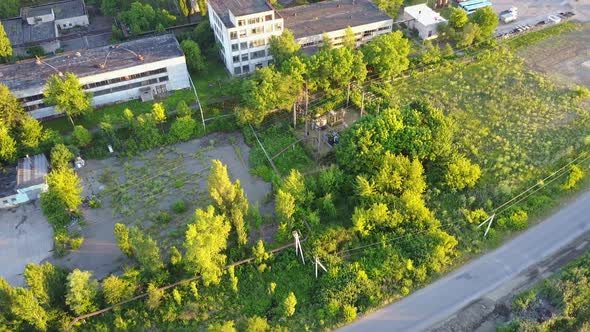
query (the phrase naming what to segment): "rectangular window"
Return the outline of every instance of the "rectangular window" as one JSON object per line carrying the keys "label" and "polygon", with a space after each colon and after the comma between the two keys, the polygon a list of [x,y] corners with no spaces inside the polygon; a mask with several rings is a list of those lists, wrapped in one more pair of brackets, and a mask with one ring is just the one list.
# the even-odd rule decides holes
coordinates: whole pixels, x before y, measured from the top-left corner
{"label": "rectangular window", "polygon": [[259,23],[261,22],[261,18],[259,17],[254,17],[256,18],[252,18],[248,19],[248,24],[254,24]]}
{"label": "rectangular window", "polygon": [[254,47],[264,46],[265,44],[265,39],[257,39],[259,40],[254,40],[250,42],[250,46],[251,48]]}
{"label": "rectangular window", "polygon": [[240,49],[243,50],[247,49],[248,47],[248,43],[246,42],[241,42],[240,45]]}
{"label": "rectangular window", "polygon": [[164,76],[159,78],[159,82],[165,82],[169,80],[169,77],[168,76]]}
{"label": "rectangular window", "polygon": [[245,20],[238,20],[238,26],[245,26],[246,24]]}
{"label": "rectangular window", "polygon": [[236,55],[234,56],[233,57],[233,61],[234,63],[239,62],[239,57],[240,56]]}
{"label": "rectangular window", "polygon": [[388,30],[392,27],[387,26],[386,27],[382,27],[377,30],[382,31]]}
{"label": "rectangular window", "polygon": [[248,61],[248,54],[246,53],[247,54],[242,54],[241,56],[241,60],[242,62],[247,61]]}
{"label": "rectangular window", "polygon": [[252,52],[250,55],[251,59],[256,59],[261,58],[266,56],[266,54],[265,50],[260,50],[258,51]]}
{"label": "rectangular window", "polygon": [[239,67],[234,67],[234,74],[238,75],[241,74],[241,67],[237,66]]}
{"label": "rectangular window", "polygon": [[246,30],[244,29],[245,30],[240,30],[239,35],[240,38],[245,38],[246,36]]}
{"label": "rectangular window", "polygon": [[265,26],[265,32],[269,33],[272,32],[273,27],[272,24],[269,24]]}
{"label": "rectangular window", "polygon": [[262,26],[260,27],[252,28],[251,30],[251,34],[254,35],[263,33],[264,31],[263,27]]}
{"label": "rectangular window", "polygon": [[233,40],[234,40],[238,38],[237,33],[236,31],[232,31],[231,33],[230,31],[230,39]]}
{"label": "rectangular window", "polygon": [[249,65],[244,65],[242,68],[242,72],[244,73],[248,73],[249,71]]}
{"label": "rectangular window", "polygon": [[237,51],[239,50],[238,45],[238,43],[234,43],[236,44],[232,44],[232,52]]}
{"label": "rectangular window", "polygon": [[273,15],[271,14],[265,16],[265,21],[272,21],[273,19]]}

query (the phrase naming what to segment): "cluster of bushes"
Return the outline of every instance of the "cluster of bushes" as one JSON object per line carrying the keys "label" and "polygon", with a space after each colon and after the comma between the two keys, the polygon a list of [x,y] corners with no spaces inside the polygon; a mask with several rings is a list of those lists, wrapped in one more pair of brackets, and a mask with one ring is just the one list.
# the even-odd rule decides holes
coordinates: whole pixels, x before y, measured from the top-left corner
{"label": "cluster of bushes", "polygon": [[442,39],[446,39],[455,42],[458,48],[465,48],[475,44],[479,44],[490,40],[499,22],[498,18],[491,7],[486,7],[478,10],[469,17],[464,9],[456,7],[451,9],[450,16],[447,24],[440,25],[438,29]]}

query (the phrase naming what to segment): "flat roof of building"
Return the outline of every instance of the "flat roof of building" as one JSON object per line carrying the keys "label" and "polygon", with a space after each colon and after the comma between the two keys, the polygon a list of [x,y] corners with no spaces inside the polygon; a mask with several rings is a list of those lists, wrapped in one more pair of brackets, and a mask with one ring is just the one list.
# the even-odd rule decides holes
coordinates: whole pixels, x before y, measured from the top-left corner
{"label": "flat roof of building", "polygon": [[54,41],[57,37],[57,33],[54,22],[47,22],[34,25],[30,25],[24,20],[19,17],[3,20],[2,19],[2,24],[12,45],[15,47],[23,46],[29,43],[39,43],[45,41]]}
{"label": "flat roof of building", "polygon": [[17,171],[17,175],[16,188],[20,189],[29,187],[40,184],[45,183],[45,176],[48,174],[49,166],[48,160],[44,154],[39,154],[34,156],[21,159],[18,162]]}
{"label": "flat roof of building", "polygon": [[378,7],[368,0],[336,0],[334,1],[324,1],[311,4],[283,9],[278,11],[283,18],[285,28],[290,30],[296,38],[311,36],[344,29],[351,25],[351,27],[393,19],[377,8]]}
{"label": "flat roof of building", "polygon": [[81,16],[86,15],[85,4],[83,0],[67,0],[31,7],[23,7],[20,12],[23,19],[25,19],[28,17],[32,17],[50,14],[52,9],[56,20]]}
{"label": "flat roof of building", "polygon": [[[58,71],[64,73],[71,72],[80,77],[85,77],[154,62],[182,56],[184,55],[174,35],[170,34],[155,36],[122,43],[74,52],[68,52],[52,57],[42,58],[42,63],[38,63],[35,59],[21,61],[14,64],[0,65],[0,81],[13,91],[18,91],[26,89],[44,86],[46,81]],[[105,62],[108,53],[109,57],[104,68],[99,67]],[[142,61],[132,52],[142,56]]]}
{"label": "flat roof of building", "polygon": [[227,27],[231,29],[234,25],[229,18],[229,11],[231,11],[234,16],[243,16],[274,10],[266,0],[209,0],[209,3],[222,20]]}
{"label": "flat roof of building", "polygon": [[425,4],[418,4],[420,5],[409,6],[404,8],[404,12],[411,16],[417,21],[423,25],[427,26],[447,21],[438,13],[433,10]]}

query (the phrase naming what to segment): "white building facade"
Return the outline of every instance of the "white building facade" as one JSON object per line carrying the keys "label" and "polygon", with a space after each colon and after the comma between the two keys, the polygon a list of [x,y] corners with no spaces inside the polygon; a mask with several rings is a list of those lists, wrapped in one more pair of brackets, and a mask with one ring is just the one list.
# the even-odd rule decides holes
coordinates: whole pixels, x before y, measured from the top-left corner
{"label": "white building facade", "polygon": [[233,0],[210,0],[208,4],[209,21],[214,33],[216,41],[221,45],[220,55],[228,71],[234,75],[246,74],[269,64],[272,60],[269,50],[270,37],[283,34],[283,20],[270,5],[263,1],[245,1],[251,3],[251,8],[246,5],[241,7]]}
{"label": "white building facade", "polygon": [[[109,46],[43,59],[41,63],[33,60],[12,65],[0,66],[0,76],[14,78],[6,84],[12,92],[21,102],[25,110],[36,119],[42,119],[59,116],[54,107],[45,104],[43,92],[46,80],[57,73],[71,72],[77,75],[85,91],[92,93],[92,105],[96,107],[135,99],[148,100],[165,96],[171,91],[190,88],[189,76],[184,55],[173,35],[163,35],[120,44],[115,47]],[[37,70],[37,77],[30,75],[35,81],[25,81],[25,77],[20,74]]]}
{"label": "white building facade", "polygon": [[425,4],[419,4],[419,5],[404,7],[404,13],[403,20],[406,21],[407,26],[411,29],[415,29],[423,40],[438,38],[438,26],[447,21],[438,13],[433,10]]}

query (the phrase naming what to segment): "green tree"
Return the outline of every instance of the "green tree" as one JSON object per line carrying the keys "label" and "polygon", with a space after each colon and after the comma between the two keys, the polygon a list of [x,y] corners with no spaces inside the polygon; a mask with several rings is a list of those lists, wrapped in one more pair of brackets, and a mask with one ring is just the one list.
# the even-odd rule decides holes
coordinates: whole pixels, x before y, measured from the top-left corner
{"label": "green tree", "polygon": [[309,66],[310,78],[310,86],[314,89],[330,92],[333,95],[347,85],[352,81],[360,83],[364,81],[367,73],[365,61],[362,53],[348,48],[337,48],[335,49],[322,49],[311,58]]}
{"label": "green tree", "polygon": [[163,104],[161,103],[154,103],[152,107],[152,116],[157,125],[158,124],[165,122],[167,117],[166,114],[166,110]]}
{"label": "green tree", "polygon": [[102,0],[101,3],[100,9],[104,16],[109,16],[113,17],[117,15],[121,9],[120,2],[119,0]]}
{"label": "green tree", "polygon": [[462,33],[458,35],[458,39],[457,46],[460,48],[465,48],[470,46],[480,37],[481,33],[481,29],[479,25],[471,22],[468,22],[465,26]]}
{"label": "green tree", "polygon": [[185,255],[185,264],[189,272],[201,274],[204,285],[215,284],[219,283],[222,272],[222,268],[225,264],[226,260],[226,256],[222,253],[227,247],[227,239],[229,234],[230,228],[229,224],[222,215],[216,215],[213,207],[209,206],[206,211],[197,208],[195,215],[195,222],[189,225],[186,233],[186,237],[184,245],[186,250]]}
{"label": "green tree", "polygon": [[257,316],[252,316],[254,317],[247,318],[245,324],[244,331],[247,332],[265,332],[269,330],[270,326],[266,318],[261,317]]}
{"label": "green tree", "polygon": [[444,176],[446,185],[451,188],[459,190],[463,189],[467,187],[474,187],[477,181],[480,177],[481,173],[480,167],[476,164],[472,164],[470,160],[462,156],[461,156],[449,162],[447,171]]}
{"label": "green tree", "polygon": [[277,36],[272,36],[270,39],[270,53],[272,56],[276,65],[280,67],[284,61],[297,54],[301,47],[295,40],[294,36],[290,30],[284,29],[283,33]]}
{"label": "green tree", "polygon": [[74,154],[65,145],[60,143],[61,144],[57,144],[52,148],[50,156],[51,164],[52,168],[57,169],[66,168],[70,166],[70,162],[75,158]]}
{"label": "green tree", "polygon": [[119,303],[132,297],[134,292],[133,286],[130,282],[113,275],[111,275],[103,280],[102,285],[102,293],[107,304],[111,305]]}
{"label": "green tree", "polygon": [[146,274],[148,278],[154,276],[162,269],[164,265],[161,258],[159,248],[156,242],[147,234],[146,234],[137,227],[133,227],[130,232],[129,239],[135,257],[141,267],[142,272]]}
{"label": "green tree", "polygon": [[295,312],[297,301],[295,294],[293,292],[289,292],[289,293],[282,303],[282,315],[285,317],[292,317]]}
{"label": "green tree", "polygon": [[235,268],[234,266],[230,266],[228,270],[228,273],[230,281],[231,288],[234,293],[237,293],[238,291],[238,279],[235,274]]}
{"label": "green tree", "polygon": [[114,233],[117,240],[117,244],[121,251],[129,257],[133,257],[133,248],[130,241],[129,236],[129,231],[125,224],[120,223],[116,223],[114,227]]}
{"label": "green tree", "polygon": [[74,128],[72,135],[73,140],[75,144],[79,147],[84,147],[88,145],[92,140],[92,135],[87,129],[80,125],[76,125]]}
{"label": "green tree", "polygon": [[190,0],[179,0],[179,4],[180,12],[183,16],[187,17],[190,16],[191,11],[190,7],[190,3],[187,2]]}
{"label": "green tree", "polygon": [[[194,73],[198,73],[203,71],[206,66],[206,62],[204,57],[198,44],[192,40],[186,39],[181,42],[181,47],[185,55],[186,60],[188,68]],[[186,1],[182,0],[180,1]]]}
{"label": "green tree", "polygon": [[207,331],[210,332],[237,332],[237,331],[234,325],[234,321],[228,321],[221,323],[217,323],[211,324],[207,327]]}
{"label": "green tree", "polygon": [[184,141],[188,140],[193,137],[196,131],[197,125],[196,120],[189,115],[185,116],[177,117],[171,125],[169,134],[177,141]]}
{"label": "green tree", "polygon": [[187,104],[184,100],[182,100],[177,104],[176,109],[177,116],[182,117],[187,116],[191,116],[193,112],[193,111]]}
{"label": "green tree", "polygon": [[449,18],[449,25],[455,29],[462,29],[467,23],[469,19],[466,11],[460,8],[456,7],[451,7],[451,10]]}
{"label": "green tree", "polygon": [[569,190],[575,187],[580,180],[584,177],[584,171],[577,165],[572,165],[568,177],[562,187],[563,190]]}
{"label": "green tree", "polygon": [[380,35],[364,46],[363,52],[368,65],[372,67],[381,78],[389,78],[399,74],[408,68],[409,64],[408,55],[410,51],[410,45],[408,39],[404,38],[401,31],[396,31],[391,33]]}
{"label": "green tree", "polygon": [[454,51],[450,43],[447,43],[443,51],[442,52],[442,57],[445,58],[450,58],[454,56]]}
{"label": "green tree", "polygon": [[206,0],[197,0],[197,3],[202,16],[206,16],[207,14],[208,9]]}
{"label": "green tree", "polygon": [[48,262],[44,263],[46,264],[38,265],[31,263],[27,264],[24,272],[24,276],[27,284],[32,293],[38,300],[41,305],[62,305],[66,290],[65,286],[67,281],[67,272],[62,268],[57,267]]}
{"label": "green tree", "polygon": [[90,272],[77,269],[75,269],[68,275],[67,280],[68,282],[67,286],[66,303],[75,315],[81,315],[96,309],[95,301],[98,291],[98,282],[91,279],[92,275]]}
{"label": "green tree", "polygon": [[399,10],[404,3],[404,1],[402,0],[377,0],[374,2],[378,7],[378,8],[385,12],[391,16],[396,18],[399,14]]}
{"label": "green tree", "polygon": [[5,30],[1,22],[0,23],[0,57],[5,58],[11,57],[13,53],[13,51],[10,40],[7,35]]}
{"label": "green tree", "polygon": [[227,168],[218,160],[212,160],[210,172],[208,178],[208,185],[209,193],[216,206],[231,224],[236,232],[237,242],[240,247],[247,243],[247,230],[243,219],[247,215],[249,206],[247,199],[238,179],[234,184],[229,178]]}
{"label": "green tree", "polygon": [[164,295],[164,290],[158,289],[154,284],[150,283],[147,290],[148,296],[146,302],[147,307],[151,310],[154,310],[158,308],[160,304],[161,300]]}
{"label": "green tree", "polygon": [[84,91],[80,82],[74,73],[66,73],[65,78],[63,79],[57,75],[52,75],[50,79],[48,80],[44,90],[45,102],[49,105],[55,105],[57,113],[62,112],[66,114],[74,127],[73,118],[87,112],[91,109],[90,94]]}
{"label": "green tree", "polygon": [[65,168],[55,169],[50,172],[47,177],[48,191],[56,195],[59,200],[64,203],[66,207],[72,210],[76,210],[82,201],[81,194],[83,189],[81,186],[81,180],[72,168],[67,167]]}
{"label": "green tree", "polygon": [[19,11],[20,5],[19,0],[2,0],[4,1],[0,1],[0,18],[5,19],[3,18],[8,18],[15,17],[19,15]]}
{"label": "green tree", "polygon": [[20,103],[16,97],[11,93],[7,86],[0,84],[0,123],[3,123],[3,126],[8,126],[9,129],[14,127],[21,119],[21,118],[26,115]]}
{"label": "green tree", "polygon": [[170,250],[170,263],[175,266],[180,264],[182,261],[182,256],[179,250],[174,246],[172,246]]}
{"label": "green tree", "polygon": [[352,49],[356,48],[356,37],[351,27],[349,25],[345,30],[345,32],[343,40],[343,47],[347,48]]}
{"label": "green tree", "polygon": [[250,78],[243,81],[241,97],[243,108],[239,108],[237,111],[238,122],[256,124],[260,124],[267,114],[277,109],[291,109],[293,104],[297,99],[301,91],[300,87],[294,88],[294,82],[292,78],[277,71],[272,67],[266,67],[256,71]]}
{"label": "green tree", "polygon": [[426,47],[426,51],[421,54],[421,62],[426,65],[431,64],[437,63],[441,61],[442,57],[439,47],[432,44],[433,43],[429,40],[428,40],[424,42],[424,46]]}
{"label": "green tree", "polygon": [[136,2],[131,3],[129,10],[123,12],[120,16],[123,21],[129,25],[132,34],[137,34],[154,29],[156,25],[156,12],[150,4],[143,4],[138,1],[134,1]]}
{"label": "green tree", "polygon": [[0,161],[3,161],[9,163],[13,162],[16,158],[16,141],[10,136],[9,132],[8,127],[4,125],[0,121]]}
{"label": "green tree", "polygon": [[303,87],[306,78],[308,74],[307,68],[307,64],[304,62],[300,56],[294,55],[289,58],[288,60],[284,61],[281,67],[281,72],[286,75],[293,79],[296,87]]}
{"label": "green tree", "polygon": [[491,6],[479,9],[474,13],[470,16],[470,21],[476,24],[480,27],[481,35],[484,38],[490,38],[493,34],[495,30],[498,25],[499,21],[498,17],[494,11]]}
{"label": "green tree", "polygon": [[12,314],[30,324],[39,330],[44,331],[47,329],[47,324],[48,316],[45,310],[31,291],[23,288],[16,288],[11,302],[10,307]]}
{"label": "green tree", "polygon": [[20,134],[19,140],[22,145],[25,149],[33,151],[38,148],[41,141],[43,137],[43,128],[40,122],[32,117],[27,115],[22,118],[20,122]]}

